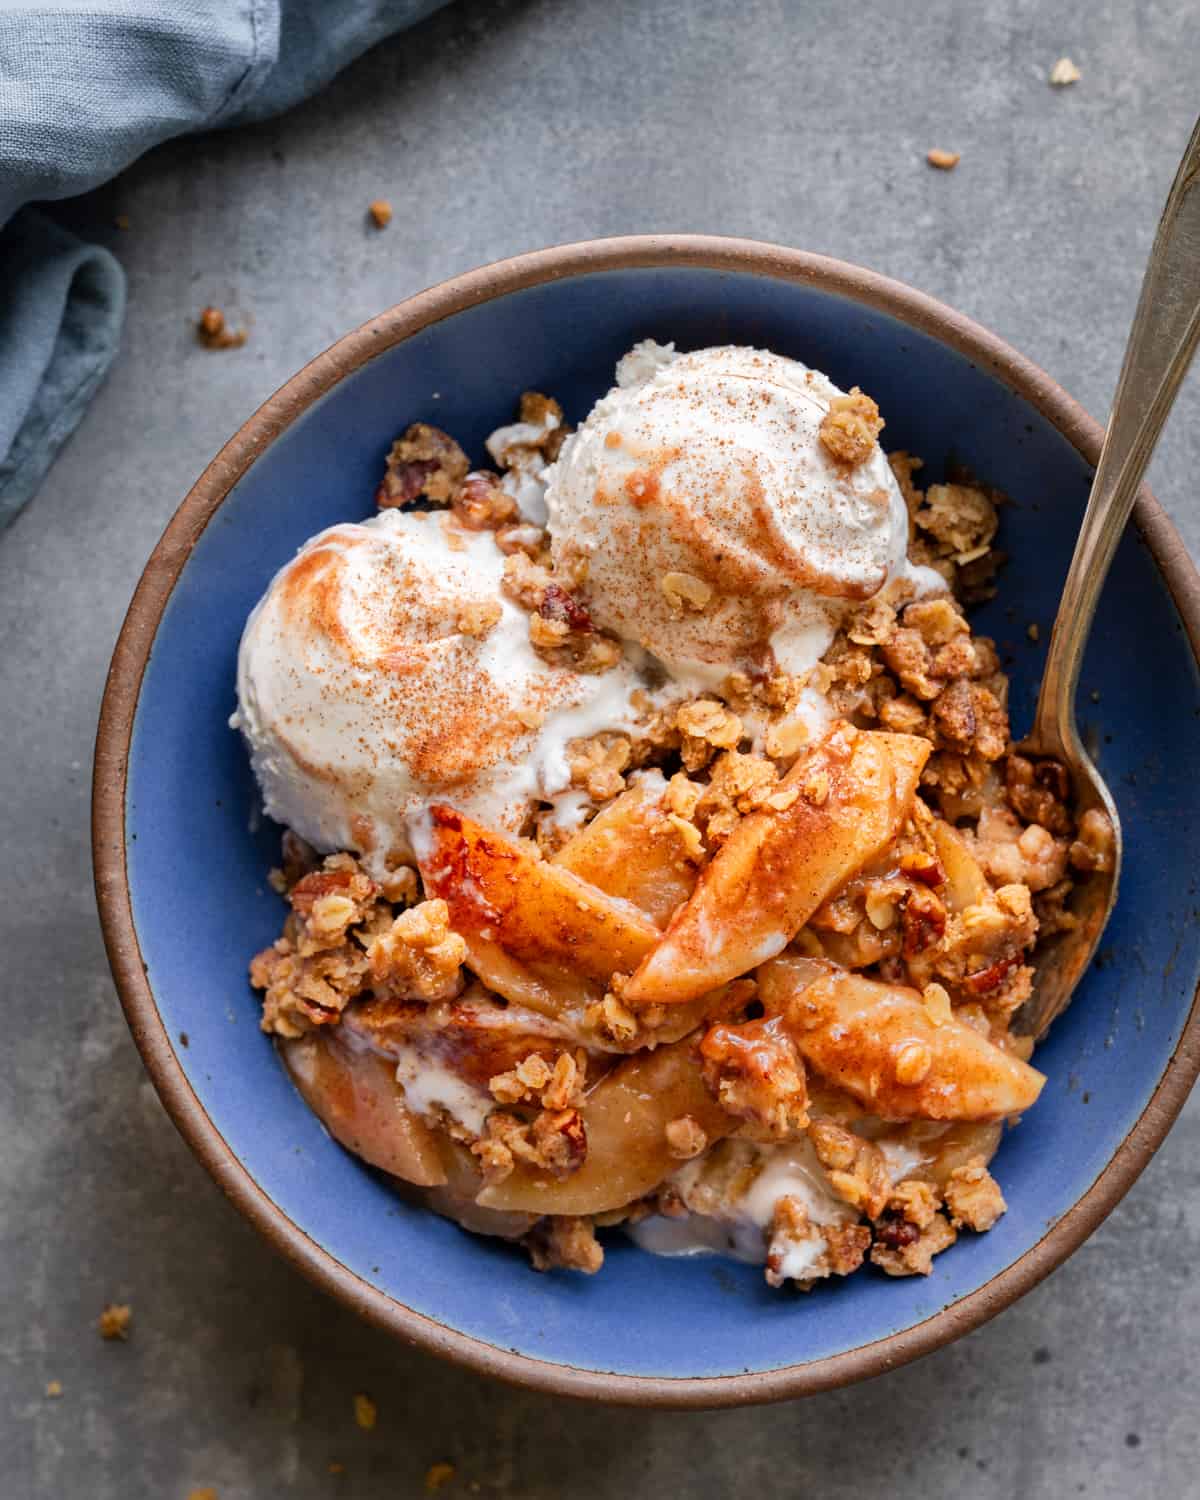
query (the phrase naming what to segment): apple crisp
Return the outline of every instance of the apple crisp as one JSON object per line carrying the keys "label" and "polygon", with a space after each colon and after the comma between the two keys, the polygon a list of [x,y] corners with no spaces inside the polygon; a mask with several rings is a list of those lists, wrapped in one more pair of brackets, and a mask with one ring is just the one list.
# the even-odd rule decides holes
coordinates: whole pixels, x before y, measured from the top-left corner
{"label": "apple crisp", "polygon": [[[320,856],[290,831],[272,883],[288,904],[280,937],[250,961],[250,982],[262,995],[262,1026],[335,1138],[468,1229],[521,1242],[536,1269],[601,1270],[604,1231],[621,1226],[646,1248],[687,1252],[716,1244],[763,1265],[768,1283],[806,1288],[848,1274],[924,1275],[959,1236],[987,1232],[1006,1208],[989,1166],[1004,1131],[1035,1103],[1043,1081],[1014,1022],[1032,989],[1039,943],[1070,927],[1074,885],[1112,862],[1112,831],[1095,811],[1076,818],[1064,768],[1017,753],[1008,722],[1008,683],[995,642],[973,632],[968,607],[995,592],[999,496],[970,477],[920,486],[921,460],[899,451],[889,461],[908,519],[909,574],[857,601],[811,669],[731,670],[718,682],[670,681],[634,694],[624,721],[575,737],[563,752],[565,791],[536,805],[519,828],[497,829],[446,795],[431,802],[382,863],[368,843]],[[412,508],[449,517],[459,536],[492,536],[504,560],[497,599],[461,606],[448,627],[481,649],[515,608],[543,668],[601,680],[624,669],[630,648],[597,614],[585,556],[550,542],[529,501],[570,434],[556,400],[527,391],[514,421],[487,441],[493,469],[477,469],[454,437],[424,422],[411,425],[390,448],[376,498],[380,510]],[[849,476],[872,462],[882,418],[858,387],[830,401],[818,437],[830,463]],[[729,577],[666,570],[657,600],[683,628],[728,604]],[[372,1426],[374,1406],[357,1397],[356,1420]],[[542,710],[529,710],[516,732],[536,732]],[[658,480],[637,477],[639,505]]]}

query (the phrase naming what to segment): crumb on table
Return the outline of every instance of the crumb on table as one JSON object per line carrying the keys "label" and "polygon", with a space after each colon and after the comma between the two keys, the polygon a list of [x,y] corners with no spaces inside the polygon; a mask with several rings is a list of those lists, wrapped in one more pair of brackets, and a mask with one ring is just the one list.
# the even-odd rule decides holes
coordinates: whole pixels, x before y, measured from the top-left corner
{"label": "crumb on table", "polygon": [[129,1327],[132,1317],[132,1306],[124,1304],[107,1304],[103,1309],[98,1320],[98,1329],[102,1338],[106,1340],[126,1340],[129,1335]]}
{"label": "crumb on table", "polygon": [[1048,76],[1048,80],[1051,85],[1057,87],[1065,87],[1076,83],[1082,76],[1080,70],[1069,57],[1064,56],[1057,60],[1053,66]]}
{"label": "crumb on table", "polygon": [[224,314],[221,309],[210,305],[202,310],[196,326],[197,341],[205,348],[217,350],[241,347],[246,343],[248,335],[245,329],[235,331],[228,328]]}
{"label": "crumb on table", "polygon": [[439,1462],[432,1465],[427,1472],[425,1478],[425,1488],[428,1493],[434,1493],[448,1483],[455,1476],[455,1466],[447,1462]]}
{"label": "crumb on table", "polygon": [[956,167],[961,158],[961,153],[949,151],[941,148],[934,148],[928,151],[926,159],[930,165],[940,170],[949,171]]}
{"label": "crumb on table", "polygon": [[377,1419],[377,1405],[370,1397],[362,1393],[357,1393],[354,1397],[354,1413],[356,1424],[362,1429],[367,1431],[375,1429]]}
{"label": "crumb on table", "polygon": [[45,1394],[47,1398],[54,1399],[61,1397],[63,1393],[63,1387],[62,1382],[56,1379],[52,1379],[46,1383],[45,1390]]}
{"label": "crumb on table", "polygon": [[393,218],[393,208],[389,201],[381,198],[372,201],[369,206],[368,212],[376,227],[380,229],[386,228]]}

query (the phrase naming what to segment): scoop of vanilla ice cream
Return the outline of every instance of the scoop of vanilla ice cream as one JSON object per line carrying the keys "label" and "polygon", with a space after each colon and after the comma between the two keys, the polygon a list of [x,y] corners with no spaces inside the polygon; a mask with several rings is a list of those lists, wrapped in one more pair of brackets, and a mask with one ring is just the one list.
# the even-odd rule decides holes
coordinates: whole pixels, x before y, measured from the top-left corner
{"label": "scoop of vanilla ice cream", "polygon": [[448,513],[407,513],[391,509],[361,524],[339,524],[317,535],[277,574],[247,623],[238,655],[238,709],[231,721],[246,737],[267,813],[323,851],[354,849],[376,875],[411,852],[409,824],[432,801],[445,800],[497,831],[517,832],[537,798],[551,798],[568,787],[567,741],[604,730],[627,728],[637,719],[629,700],[639,681],[628,665],[592,677],[547,665],[529,645],[528,616],[499,593],[504,561],[491,533],[464,531]]}
{"label": "scoop of vanilla ice cream", "polygon": [[[648,341],[635,347],[618,365],[617,384],[594,408],[547,473],[548,525],[557,562],[586,562],[588,608],[599,624],[658,656],[676,676],[714,687],[735,667],[799,673],[819,661],[845,613],[910,571],[907,561],[909,523],[904,499],[880,447],[854,468],[835,459],[819,439],[820,425],[839,389],[823,375],[793,360],[747,347],[719,347],[683,354]],[[932,573],[918,584],[943,586]]]}

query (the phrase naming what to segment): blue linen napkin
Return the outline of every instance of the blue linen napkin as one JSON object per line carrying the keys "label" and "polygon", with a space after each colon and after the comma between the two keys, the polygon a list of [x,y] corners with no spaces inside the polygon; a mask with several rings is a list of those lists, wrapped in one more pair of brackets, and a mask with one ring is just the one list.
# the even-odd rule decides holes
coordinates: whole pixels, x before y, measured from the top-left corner
{"label": "blue linen napkin", "polygon": [[112,253],[86,244],[28,205],[83,193],[110,179],[152,146],[182,134],[263,119],[286,109],[328,82],[345,65],[380,39],[425,17],[445,0],[43,0],[0,0],[0,530],[35,492],[56,453],[74,429],[118,348],[124,303],[124,275]]}

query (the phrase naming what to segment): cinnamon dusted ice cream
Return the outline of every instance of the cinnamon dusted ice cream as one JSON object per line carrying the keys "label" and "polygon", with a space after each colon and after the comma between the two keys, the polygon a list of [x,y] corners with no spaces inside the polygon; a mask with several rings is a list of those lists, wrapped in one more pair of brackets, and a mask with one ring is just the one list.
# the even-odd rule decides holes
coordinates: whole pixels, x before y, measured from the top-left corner
{"label": "cinnamon dusted ice cream", "polygon": [[873,402],[855,392],[847,396],[820,373],[774,353],[741,347],[708,348],[684,355],[647,341],[619,362],[616,385],[595,407],[548,473],[547,505],[556,562],[585,563],[587,607],[600,625],[652,652],[678,676],[715,688],[730,670],[802,672],[819,661],[844,615],[901,578],[941,590],[944,581],[908,567],[909,518],[902,495],[876,438],[882,425]]}
{"label": "cinnamon dusted ice cream", "polygon": [[463,530],[450,514],[389,510],[364,523],[337,525],[311,539],[277,575],[247,623],[239,651],[237,725],[246,737],[267,813],[322,851],[354,850],[375,873],[410,853],[409,819],[432,800],[447,800],[498,832],[518,832],[536,800],[550,800],[571,781],[564,750],[571,739],[626,726],[635,717],[629,701],[638,679],[625,664],[593,676],[547,664],[530,645],[528,616],[500,593],[504,559],[491,532]]}

